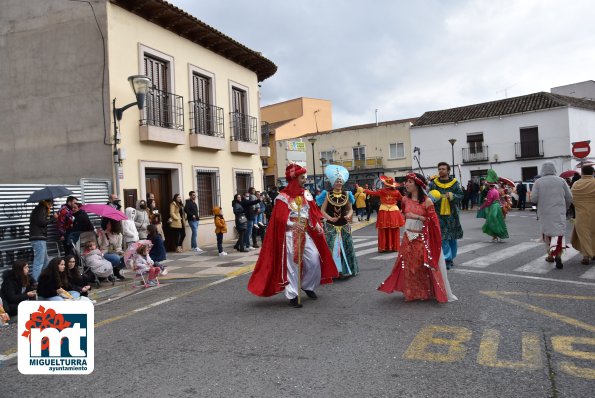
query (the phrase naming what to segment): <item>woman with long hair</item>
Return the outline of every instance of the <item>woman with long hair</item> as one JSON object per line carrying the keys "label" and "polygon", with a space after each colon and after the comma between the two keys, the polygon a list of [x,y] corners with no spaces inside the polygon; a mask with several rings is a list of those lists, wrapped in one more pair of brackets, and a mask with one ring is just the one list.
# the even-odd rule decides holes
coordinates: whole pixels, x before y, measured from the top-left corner
{"label": "woman with long hair", "polygon": [[176,252],[179,253],[183,252],[183,242],[186,236],[185,229],[186,216],[184,210],[184,205],[181,198],[180,194],[175,194],[170,205],[170,217],[168,221],[169,225],[173,232],[175,237],[176,247]]}
{"label": "woman with long hair", "polygon": [[60,257],[56,257],[51,260],[46,268],[41,273],[37,290],[40,300],[61,301],[68,299],[79,298],[80,294],[71,287],[66,271],[66,267],[64,259]]}
{"label": "woman with long hair", "polygon": [[402,201],[402,210],[405,215],[405,232],[398,256],[392,271],[388,278],[377,289],[388,294],[398,290],[403,293],[406,301],[435,299],[439,302],[453,301],[458,299],[451,293],[446,273],[446,264],[441,249],[441,235],[439,223],[432,200],[425,194],[426,180],[422,175],[415,173],[408,173],[405,185],[408,194]]}
{"label": "woman with long hair", "polygon": [[2,284],[0,290],[4,308],[9,315],[13,316],[17,315],[18,309],[18,304],[23,301],[36,299],[36,293],[32,278],[29,277],[29,263],[23,260],[16,260],[13,264],[11,269],[4,271]]}
{"label": "woman with long hair", "polygon": [[81,274],[77,265],[77,258],[73,255],[67,255],[64,259],[66,266],[66,272],[70,286],[73,290],[78,292],[82,296],[88,296],[88,292],[92,287],[85,282]]}

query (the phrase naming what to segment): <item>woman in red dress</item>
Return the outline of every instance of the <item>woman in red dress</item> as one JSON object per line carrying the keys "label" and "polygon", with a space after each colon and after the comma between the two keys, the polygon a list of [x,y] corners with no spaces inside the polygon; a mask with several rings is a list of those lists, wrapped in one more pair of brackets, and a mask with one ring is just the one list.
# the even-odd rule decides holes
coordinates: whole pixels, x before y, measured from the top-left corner
{"label": "woman in red dress", "polygon": [[434,299],[442,303],[458,299],[451,293],[446,274],[446,268],[444,258],[441,252],[441,235],[438,218],[435,212],[433,201],[425,194],[426,183],[423,176],[419,174],[409,173],[405,184],[408,194],[402,201],[402,210],[405,215],[405,230],[402,246],[391,274],[377,289],[387,293],[398,291],[403,293],[406,301]]}
{"label": "woman in red dress", "polygon": [[400,227],[404,225],[404,219],[396,203],[402,200],[402,196],[396,188],[397,184],[392,177],[382,176],[380,178],[386,187],[380,190],[375,191],[367,190],[363,191],[368,195],[380,197],[380,207],[378,211],[378,215],[376,225],[378,232],[378,252],[394,252],[399,251],[400,245]]}

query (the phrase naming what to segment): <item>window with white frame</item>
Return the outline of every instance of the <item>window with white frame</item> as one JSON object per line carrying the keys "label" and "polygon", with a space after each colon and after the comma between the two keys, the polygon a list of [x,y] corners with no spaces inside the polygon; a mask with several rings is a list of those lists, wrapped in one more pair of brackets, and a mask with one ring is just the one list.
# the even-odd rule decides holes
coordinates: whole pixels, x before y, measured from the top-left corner
{"label": "window with white frame", "polygon": [[197,199],[200,217],[213,216],[212,208],[216,206],[220,206],[220,189],[219,170],[215,168],[195,168],[196,178],[196,185]]}
{"label": "window with white frame", "polygon": [[242,195],[249,191],[247,190],[253,186],[253,175],[252,171],[236,171],[235,174],[236,189],[236,193],[238,193]]}
{"label": "window with white frame", "polygon": [[325,160],[324,163],[330,164],[330,163],[333,159],[333,151],[321,151],[320,154],[320,159],[324,159]]}
{"label": "window with white frame", "polygon": [[390,159],[395,159],[404,158],[405,154],[404,143],[393,143],[389,145],[389,155]]}

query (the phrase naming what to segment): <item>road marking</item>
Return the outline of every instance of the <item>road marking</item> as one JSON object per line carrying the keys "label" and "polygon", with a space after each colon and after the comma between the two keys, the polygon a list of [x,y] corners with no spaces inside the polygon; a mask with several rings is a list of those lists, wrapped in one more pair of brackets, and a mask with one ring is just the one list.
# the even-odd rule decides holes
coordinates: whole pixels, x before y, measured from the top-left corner
{"label": "road marking", "polygon": [[449,272],[462,273],[473,273],[491,275],[500,276],[529,279],[547,281],[563,283],[580,285],[585,286],[595,287],[595,283],[567,280],[558,279],[524,275],[510,274],[504,273],[485,271],[477,270],[455,269],[450,270]]}
{"label": "road marking", "polygon": [[175,297],[170,297],[165,299],[148,305],[134,310],[134,312],[140,312],[150,308],[155,307],[164,303],[171,301],[175,299]]}
{"label": "road marking", "polygon": [[586,272],[581,275],[580,274],[580,278],[589,279],[595,279],[595,267],[591,267],[591,269],[590,269]]}
{"label": "road marking", "polygon": [[491,243],[483,243],[479,242],[481,243],[475,243],[467,245],[464,246],[457,250],[457,255],[463,254],[469,252],[477,250],[487,246],[491,246]]}
{"label": "road marking", "polygon": [[581,329],[591,332],[595,332],[595,326],[586,323],[552,311],[530,304],[513,299],[497,291],[480,291],[480,293],[492,298],[494,298],[511,304],[516,305],[536,313],[555,319]]}
{"label": "road marking", "polygon": [[398,252],[392,252],[385,254],[370,258],[370,260],[386,260],[395,259],[395,261],[398,254]]}
{"label": "road marking", "polygon": [[522,242],[522,243],[509,247],[503,249],[466,262],[460,265],[462,266],[478,268],[485,268],[495,263],[500,262],[506,259],[516,255],[525,250],[533,248],[539,245],[538,243],[530,242]]}
{"label": "road marking", "polygon": [[359,257],[363,255],[375,252],[378,252],[378,248],[377,247],[373,247],[373,248],[362,250],[357,251],[356,253],[356,257]]}
{"label": "road marking", "polygon": [[482,337],[477,358],[477,362],[482,365],[490,367],[512,369],[535,370],[542,368],[542,354],[539,334],[526,332],[522,332],[521,353],[521,361],[516,361],[499,359],[497,355],[501,339],[501,335],[499,331],[494,329],[485,329]]}
{"label": "road marking", "polygon": [[368,241],[370,242],[366,242],[358,243],[353,245],[354,249],[357,249],[362,247],[371,246],[376,246],[377,244],[377,242],[375,241]]}
{"label": "road marking", "polygon": [[501,291],[497,291],[498,295],[507,296],[529,296],[546,298],[565,299],[578,300],[595,301],[595,296],[584,296],[570,295],[558,294],[542,293],[522,292],[518,292],[510,291],[512,292]]}
{"label": "road marking", "polygon": [[[554,269],[553,263],[545,262],[545,254],[536,259],[520,267],[515,269],[514,271],[530,273],[543,274],[550,272]],[[564,262],[569,260],[581,253],[572,248],[567,248],[563,254],[562,253],[562,258]]]}
{"label": "road marking", "polygon": [[[464,359],[466,353],[467,347],[463,344],[471,339],[472,335],[472,331],[465,327],[429,325],[419,331],[403,355],[404,359],[415,360],[427,360],[437,362],[455,362]],[[445,347],[447,352],[436,352],[428,349],[431,346],[440,346],[443,351]],[[445,334],[452,334],[453,338],[439,337],[437,335],[443,336]]]}
{"label": "road marking", "polygon": [[[588,360],[595,361],[595,352],[591,351],[581,351],[573,347],[573,344],[595,346],[595,338],[587,337],[565,336],[552,336],[552,345],[555,351],[564,355],[582,360]],[[595,380],[595,369],[581,367],[569,362],[560,362],[560,369],[564,372],[573,376],[593,380]]]}

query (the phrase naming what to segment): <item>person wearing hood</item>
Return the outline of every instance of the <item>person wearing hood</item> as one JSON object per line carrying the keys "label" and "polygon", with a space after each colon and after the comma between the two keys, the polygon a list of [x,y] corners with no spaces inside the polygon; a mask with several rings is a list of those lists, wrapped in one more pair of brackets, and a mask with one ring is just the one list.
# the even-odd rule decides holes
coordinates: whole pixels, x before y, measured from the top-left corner
{"label": "person wearing hood", "polygon": [[20,302],[36,299],[36,292],[33,284],[33,280],[29,278],[29,264],[23,260],[17,260],[12,264],[12,269],[6,270],[3,274],[3,280],[0,289],[2,299],[2,303],[5,310],[10,316],[16,316],[18,312],[18,306]]}
{"label": "person wearing hood", "polygon": [[531,200],[537,204],[537,216],[540,226],[542,237],[546,245],[547,253],[546,261],[556,263],[556,268],[562,269],[563,265],[561,257],[562,251],[566,246],[564,237],[566,229],[566,212],[572,202],[572,195],[567,183],[563,178],[557,176],[555,165],[551,162],[547,162],[542,165],[541,172],[541,177],[535,181],[531,194]]}
{"label": "person wearing hood", "polygon": [[582,177],[573,184],[571,191],[574,202],[576,215],[574,227],[571,239],[572,244],[575,249],[581,252],[583,256],[581,263],[587,266],[591,260],[595,260],[595,179],[593,175],[595,168],[591,165],[582,166]]}
{"label": "person wearing hood", "polygon": [[125,213],[128,219],[122,221],[122,229],[124,245],[125,251],[129,245],[139,240],[139,234],[136,227],[135,223],[136,213],[136,209],[130,207],[125,208]]}
{"label": "person wearing hood", "polygon": [[219,256],[225,256],[228,254],[223,250],[223,246],[222,244],[223,240],[223,236],[227,231],[227,227],[226,222],[223,216],[221,207],[214,207],[212,211],[213,211],[214,216],[215,232],[217,240],[217,244]]}
{"label": "person wearing hood", "polygon": [[136,214],[134,220],[135,226],[138,232],[138,238],[142,240],[147,239],[148,233],[147,228],[150,223],[149,213],[147,209],[146,201],[141,200],[137,202],[137,207]]}

